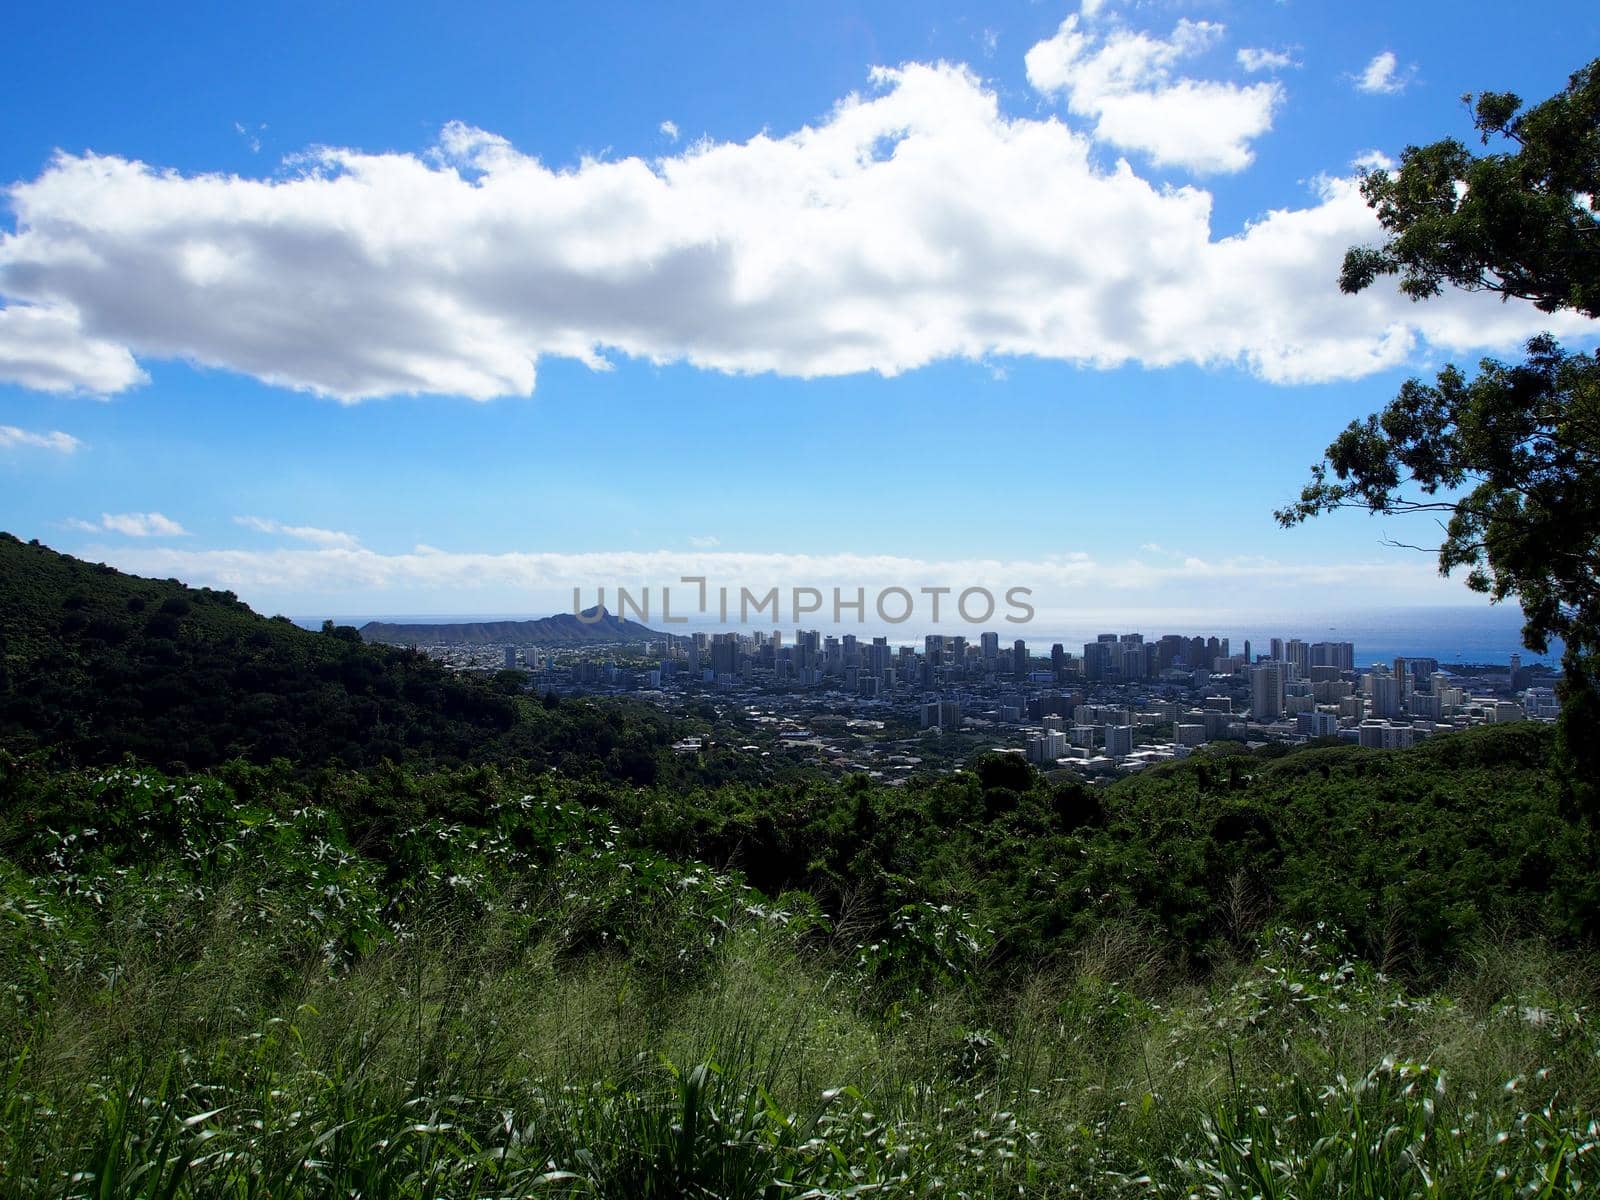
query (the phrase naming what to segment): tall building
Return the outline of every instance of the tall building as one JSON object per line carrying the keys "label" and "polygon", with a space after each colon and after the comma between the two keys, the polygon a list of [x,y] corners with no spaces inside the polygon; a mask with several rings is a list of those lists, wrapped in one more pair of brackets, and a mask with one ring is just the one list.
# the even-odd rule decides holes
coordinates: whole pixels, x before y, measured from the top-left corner
{"label": "tall building", "polygon": [[1285,715],[1285,676],[1284,663],[1269,662],[1256,666],[1251,672],[1251,684],[1252,696],[1251,715],[1258,722],[1267,722],[1279,720]]}
{"label": "tall building", "polygon": [[719,634],[714,635],[710,649],[711,653],[710,661],[714,675],[721,679],[734,676],[737,672],[739,656],[738,635],[732,634]]}
{"label": "tall building", "polygon": [[1109,671],[1109,656],[1108,643],[1101,641],[1091,642],[1083,645],[1083,676],[1085,680],[1093,682],[1103,680]]}
{"label": "tall building", "polygon": [[1401,715],[1403,707],[1400,679],[1390,674],[1381,673],[1382,667],[1363,677],[1364,690],[1370,702],[1370,711],[1375,718],[1393,718]]}
{"label": "tall building", "polygon": [[1309,664],[1313,666],[1329,666],[1345,671],[1354,671],[1354,655],[1353,642],[1317,642],[1310,647]]}
{"label": "tall building", "polygon": [[1186,656],[1187,639],[1177,635],[1164,635],[1159,640],[1157,654],[1157,672],[1163,672],[1171,668],[1179,658]]}
{"label": "tall building", "polygon": [[1018,639],[1013,642],[1013,666],[1016,677],[1020,679],[1027,677],[1029,669],[1029,660],[1025,640]]}
{"label": "tall building", "polygon": [[1310,661],[1309,648],[1306,643],[1297,638],[1287,641],[1284,651],[1284,660],[1289,665],[1293,678],[1307,678],[1309,674]]}
{"label": "tall building", "polygon": [[870,676],[881,683],[886,675],[891,669],[891,657],[887,637],[878,636],[873,638],[868,651],[869,656],[867,666]]}
{"label": "tall building", "polygon": [[1146,675],[1146,655],[1144,645],[1123,642],[1119,656],[1121,676],[1125,681],[1143,679]]}
{"label": "tall building", "polygon": [[1040,765],[1052,765],[1066,753],[1068,741],[1065,731],[1046,729],[1042,734],[1028,738],[1026,745],[1026,754],[1028,761]]}

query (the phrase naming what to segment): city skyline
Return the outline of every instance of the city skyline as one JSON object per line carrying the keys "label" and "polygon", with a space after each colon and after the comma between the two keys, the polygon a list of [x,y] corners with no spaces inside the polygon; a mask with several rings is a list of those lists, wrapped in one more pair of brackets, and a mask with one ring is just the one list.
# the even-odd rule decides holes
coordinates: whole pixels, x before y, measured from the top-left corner
{"label": "city skyline", "polygon": [[[889,779],[936,764],[953,771],[976,749],[1019,754],[1038,767],[1076,771],[1100,782],[1186,757],[1217,741],[1279,747],[1342,743],[1394,750],[1477,725],[1556,718],[1555,672],[1510,653],[1504,670],[1411,652],[1378,662],[1348,641],[1276,636],[1254,643],[1216,635],[1102,633],[1078,646],[1044,645],[988,629],[977,636],[926,633],[919,642],[810,629],[661,633],[599,613],[530,624],[365,625],[362,639],[421,651],[453,671],[483,674],[559,705],[561,696],[634,696],[669,712],[692,712],[738,729],[739,751]],[[676,743],[674,753],[697,755],[707,749],[704,736]],[[573,646],[564,640],[582,628],[595,640]],[[540,634],[554,634],[560,644],[539,643]]]}
{"label": "city skyline", "polygon": [[[1192,624],[1153,626],[1130,631],[1151,644],[1173,637],[1218,641],[1243,655],[1252,647],[1259,657],[1272,657],[1280,644],[1293,641],[1307,646],[1335,642],[1352,645],[1354,665],[1389,662],[1398,657],[1499,666],[1518,658],[1527,665],[1557,663],[1562,645],[1556,640],[1546,654],[1529,651],[1520,641],[1520,613],[1501,607],[1489,610],[1503,618],[1497,625],[1485,625],[1476,610],[1420,610],[1433,619],[1429,627],[1403,613],[1354,614],[1356,623],[1328,624],[1290,618],[1286,623],[1264,618],[1247,627],[1200,619]],[[1047,655],[1050,646],[1060,645],[1076,656],[1078,646],[1110,636],[1121,637],[1139,622],[1122,620],[1122,613],[1099,623],[1057,629],[1041,625],[1013,626],[1003,631],[983,628],[980,624],[948,625],[935,632],[927,628],[801,624],[738,625],[706,620],[665,628],[647,627],[643,639],[671,648],[690,638],[704,644],[729,635],[760,646],[775,638],[780,646],[805,633],[831,641],[868,643],[882,638],[894,650],[923,648],[935,636],[978,649],[992,637],[1008,648],[1021,641],[1035,654]],[[366,629],[367,625],[427,629],[430,642],[450,643],[450,630],[499,622],[541,623],[546,619],[512,612],[492,614],[327,614],[294,618],[305,628],[320,628],[326,621],[359,627],[379,640],[395,640],[389,630]],[[507,638],[503,644],[583,651],[583,644],[551,647],[533,634],[522,640]],[[590,647],[639,645],[639,640],[606,642],[602,634]],[[501,645],[494,637],[481,633],[482,645]],[[1452,628],[1452,618],[1466,619]],[[1122,631],[1107,636],[1106,627]]]}

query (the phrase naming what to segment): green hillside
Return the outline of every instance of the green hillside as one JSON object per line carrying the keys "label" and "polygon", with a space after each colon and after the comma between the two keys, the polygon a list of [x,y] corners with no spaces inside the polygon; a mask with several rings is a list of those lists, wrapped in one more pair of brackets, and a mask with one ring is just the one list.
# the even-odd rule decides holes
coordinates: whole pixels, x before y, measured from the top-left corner
{"label": "green hillside", "polygon": [[261,762],[278,756],[355,765],[409,755],[460,760],[517,722],[516,703],[474,681],[453,678],[419,654],[364,646],[353,633],[315,634],[282,619],[264,620],[229,593],[130,576],[0,535],[0,634],[5,640],[5,674],[0,739],[8,747],[48,746],[82,762],[111,761],[128,752],[148,762],[207,766],[237,756]]}
{"label": "green hillside", "polygon": [[204,768],[237,758],[259,763],[282,757],[305,769],[327,765],[370,766],[387,760],[447,763],[522,760],[638,780],[655,779],[661,754],[679,732],[651,710],[601,713],[584,704],[553,712],[518,694],[521,684],[453,674],[417,651],[365,644],[353,627],[312,633],[283,618],[263,619],[230,593],[132,576],[0,533],[0,749],[48,751],[69,763],[113,762],[128,754],[148,763]]}

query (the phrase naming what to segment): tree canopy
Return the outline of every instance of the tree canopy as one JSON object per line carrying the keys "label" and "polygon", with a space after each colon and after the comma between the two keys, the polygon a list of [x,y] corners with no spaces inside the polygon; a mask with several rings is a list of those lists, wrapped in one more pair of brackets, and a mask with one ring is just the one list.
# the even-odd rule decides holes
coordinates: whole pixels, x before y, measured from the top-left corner
{"label": "tree canopy", "polygon": [[1506,143],[1506,150],[1477,156],[1456,138],[1405,149],[1398,172],[1377,167],[1365,174],[1361,190],[1389,237],[1382,247],[1353,247],[1346,254],[1340,279],[1341,290],[1350,294],[1368,287],[1381,275],[1399,275],[1401,291],[1418,300],[1440,295],[1444,285],[1526,299],[1547,313],[1566,308],[1600,318],[1600,225],[1594,207],[1600,191],[1600,65],[1599,58],[1571,76],[1567,89],[1523,113],[1521,98],[1506,92],[1467,97],[1482,144]]}
{"label": "tree canopy", "polygon": [[[1593,353],[1566,351],[1548,334],[1530,340],[1521,364],[1484,359],[1475,378],[1449,365],[1431,383],[1411,379],[1381,412],[1350,424],[1329,447],[1298,500],[1275,514],[1286,527],[1336,509],[1435,514],[1444,535],[1437,552],[1441,574],[1465,567],[1467,585],[1497,601],[1515,597],[1524,611],[1526,647],[1544,653],[1555,636],[1564,641],[1563,725],[1578,789],[1590,805],[1600,767],[1600,701],[1591,682],[1600,666],[1600,362]],[[1524,112],[1521,98],[1505,92],[1466,97],[1482,142],[1499,148],[1479,155],[1454,138],[1404,150],[1398,170],[1375,169],[1363,179],[1362,191],[1388,236],[1383,245],[1350,248],[1339,283],[1347,294],[1363,290],[1382,276],[1398,275],[1401,291],[1420,301],[1440,294],[1445,286],[1529,300],[1544,312],[1569,311],[1600,318],[1600,62],[1598,58],[1572,75],[1565,90]]]}

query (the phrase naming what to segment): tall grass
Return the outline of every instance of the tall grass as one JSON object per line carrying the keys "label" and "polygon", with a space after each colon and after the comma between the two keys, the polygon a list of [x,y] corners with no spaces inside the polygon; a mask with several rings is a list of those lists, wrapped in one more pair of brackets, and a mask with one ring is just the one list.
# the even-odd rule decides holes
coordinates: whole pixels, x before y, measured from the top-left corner
{"label": "tall grass", "polygon": [[[311,963],[290,979],[258,960],[271,952],[220,919],[179,955],[132,943],[116,974],[62,981],[10,1027],[12,1064],[0,1086],[0,1162],[7,1194],[70,1196],[504,1196],[543,1195],[776,1197],[797,1195],[1548,1196],[1585,1194],[1600,1180],[1591,1118],[1600,1079],[1585,978],[1537,944],[1498,947],[1462,973],[1445,995],[1415,996],[1317,938],[1280,934],[1204,988],[1163,983],[1133,945],[1091,950],[1081,961],[990,994],[960,988],[874,1012],[850,975],[756,921],[730,930],[693,980],[671,982],[614,952],[563,958],[543,942],[508,946],[505,923],[494,919],[417,929],[342,971]],[[270,975],[274,990],[250,995]]]}
{"label": "tall grass", "polygon": [[1600,1076],[1589,962],[1532,940],[1488,943],[1438,990],[1416,991],[1349,954],[1334,930],[1268,930],[1244,939],[1238,959],[1199,984],[1173,969],[1146,932],[1107,924],[1074,958],[1001,977],[982,967],[983,930],[947,906],[907,906],[865,940],[825,928],[801,897],[774,904],[726,876],[621,850],[607,828],[538,808],[558,853],[519,849],[516,838],[428,824],[399,840],[406,880],[386,890],[379,865],[343,850],[324,813],[235,811],[183,792],[149,809],[181,830],[174,852],[130,857],[91,830],[51,835],[30,869],[0,862],[0,1192],[48,1197],[776,1197],[912,1196],[1523,1197],[1587,1195],[1600,1185],[1595,1126]]}

